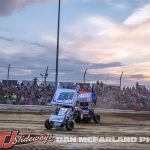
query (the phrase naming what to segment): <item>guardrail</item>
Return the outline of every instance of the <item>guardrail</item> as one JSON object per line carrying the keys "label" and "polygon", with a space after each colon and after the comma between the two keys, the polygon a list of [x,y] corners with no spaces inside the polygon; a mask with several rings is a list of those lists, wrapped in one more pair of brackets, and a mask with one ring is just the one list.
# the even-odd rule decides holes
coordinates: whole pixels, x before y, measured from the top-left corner
{"label": "guardrail", "polygon": [[[8,111],[6,110],[11,111],[11,110],[14,111],[31,111],[35,112],[34,111],[38,112],[38,111],[40,112],[41,111],[45,112],[43,111],[47,112],[48,111],[52,111],[56,108],[55,107],[49,104],[50,105],[18,105],[4,104],[0,104],[0,111]],[[102,113],[101,112],[105,113],[109,112],[107,113],[124,113],[128,114],[126,113],[131,114],[149,114],[150,116],[150,111],[140,111],[128,110],[112,109],[98,108],[93,109],[97,112],[98,112]]]}

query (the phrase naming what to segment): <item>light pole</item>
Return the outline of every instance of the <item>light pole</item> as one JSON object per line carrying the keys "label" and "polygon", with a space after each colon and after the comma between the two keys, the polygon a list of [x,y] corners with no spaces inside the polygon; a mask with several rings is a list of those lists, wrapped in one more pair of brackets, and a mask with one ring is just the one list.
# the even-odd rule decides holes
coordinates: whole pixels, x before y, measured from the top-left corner
{"label": "light pole", "polygon": [[59,0],[58,11],[58,22],[57,35],[57,46],[56,59],[56,67],[55,80],[55,87],[57,90],[58,82],[58,71],[59,57],[59,38],[60,24],[60,3],[61,5],[60,1],[61,0]]}
{"label": "light pole", "polygon": [[46,87],[46,79],[48,76],[48,65],[45,72],[45,75],[41,74],[40,74],[43,79],[44,77],[44,84]]}
{"label": "light pole", "polygon": [[120,97],[119,106],[121,110],[121,104],[122,98],[122,94],[121,90],[122,82],[123,70],[120,77]]}
{"label": "light pole", "polygon": [[83,80],[84,84],[85,83],[85,79],[87,71],[87,69],[85,69]]}
{"label": "light pole", "polygon": [[10,68],[10,63],[8,66],[7,79],[7,89],[9,85],[9,80]]}
{"label": "light pole", "polygon": [[122,83],[122,79],[123,73],[122,71],[120,78],[120,91],[121,89]]}

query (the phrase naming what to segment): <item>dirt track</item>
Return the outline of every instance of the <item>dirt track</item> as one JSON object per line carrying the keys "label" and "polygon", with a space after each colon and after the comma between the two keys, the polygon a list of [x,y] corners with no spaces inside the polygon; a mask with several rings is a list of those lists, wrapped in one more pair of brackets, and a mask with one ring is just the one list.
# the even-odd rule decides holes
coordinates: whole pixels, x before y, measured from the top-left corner
{"label": "dirt track", "polygon": [[[146,137],[150,137],[150,113],[139,113],[141,112],[133,113],[111,112],[107,111],[101,111],[101,124],[87,123],[77,124],[75,125],[75,129],[72,131],[67,131],[63,129],[51,130],[49,131],[44,129],[44,122],[47,117],[48,119],[49,113],[47,112],[29,112],[29,111],[25,113],[24,112],[6,111],[1,111],[0,114],[0,131],[14,130],[18,130],[22,133],[39,133],[54,134],[55,137],[60,136],[73,136],[80,137],[87,136],[85,137],[93,136],[100,137],[125,136],[138,137],[142,136]],[[16,146],[11,149],[138,149],[140,150],[145,149],[149,150],[150,145],[150,141],[149,143],[61,143],[49,142],[45,144],[40,143],[28,145],[20,146]],[[98,109],[97,112],[99,113]]]}

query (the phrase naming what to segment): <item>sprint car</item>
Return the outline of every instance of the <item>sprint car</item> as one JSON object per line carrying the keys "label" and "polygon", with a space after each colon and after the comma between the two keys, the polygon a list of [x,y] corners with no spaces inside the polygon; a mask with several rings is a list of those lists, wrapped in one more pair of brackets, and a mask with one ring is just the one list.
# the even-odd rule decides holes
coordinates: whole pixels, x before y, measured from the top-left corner
{"label": "sprint car", "polygon": [[77,99],[77,94],[76,90],[68,89],[57,89],[53,99],[51,103],[57,107],[55,110],[45,122],[45,128],[48,129],[56,128],[60,127],[64,127],[68,130],[70,130],[74,129],[74,106]]}
{"label": "sprint car", "polygon": [[77,101],[78,105],[79,106],[75,107],[75,111],[74,113],[76,117],[75,118],[75,122],[80,123],[82,121],[89,121],[93,120],[96,123],[100,123],[100,115],[95,113],[93,109],[92,108],[91,109],[89,105],[92,101],[94,104],[96,100],[96,96],[95,93],[94,93],[90,91],[80,91],[80,93],[78,95],[78,99]]}

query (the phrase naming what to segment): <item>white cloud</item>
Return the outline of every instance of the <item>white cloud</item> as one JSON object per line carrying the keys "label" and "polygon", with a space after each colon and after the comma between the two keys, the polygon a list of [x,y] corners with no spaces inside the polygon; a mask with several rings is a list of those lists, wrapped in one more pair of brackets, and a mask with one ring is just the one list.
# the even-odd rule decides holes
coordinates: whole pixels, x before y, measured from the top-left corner
{"label": "white cloud", "polygon": [[[150,50],[149,52],[150,46],[149,42],[150,36],[150,3],[142,8],[137,10],[132,14],[121,24],[113,21],[112,19],[100,16],[89,16],[82,18],[76,22],[72,24],[67,26],[65,30],[63,27],[63,37],[61,34],[60,43],[60,57],[65,58],[69,60],[78,60],[83,62],[92,63],[99,63],[120,62],[126,65],[119,67],[113,68],[108,68],[92,70],[89,72],[97,74],[102,72],[106,74],[109,72],[118,76],[123,69],[127,74],[142,74],[148,76],[150,73],[149,68],[150,60],[149,62],[150,54]],[[13,47],[12,49],[5,49],[2,54],[11,58],[16,55],[21,51],[25,51],[24,55],[28,57],[37,55],[42,56],[43,52],[40,48],[35,50],[31,48],[28,52],[17,47]],[[26,6],[31,3],[37,2],[41,2],[41,0],[11,0],[16,2],[10,8],[7,5],[7,10],[10,9],[5,14],[11,13],[22,8],[22,7]],[[56,40],[53,36],[43,35],[41,36],[42,42],[47,43],[45,44],[52,43],[56,44]],[[52,55],[53,51],[49,51]]]}
{"label": "white cloud", "polygon": [[136,10],[135,11],[132,15],[127,18],[124,22],[125,25],[133,25],[140,24],[150,19],[150,3],[148,4],[143,7]]}
{"label": "white cloud", "polygon": [[89,16],[72,25],[65,29],[67,30],[62,33],[64,34],[63,38],[60,39],[61,52],[61,56],[62,58],[66,58],[79,59],[77,60],[93,63],[105,63],[115,61],[122,61],[128,64],[130,64],[135,61],[142,61],[147,57],[144,57],[150,55],[149,49],[150,49],[149,41],[150,35],[150,27],[149,29],[150,22],[144,23],[135,27],[116,23],[109,19],[110,18],[106,18],[99,16]]}
{"label": "white cloud", "polygon": [[126,2],[124,1],[116,1],[110,0],[106,0],[106,3],[112,7],[119,10],[123,10],[128,8],[128,6]]}
{"label": "white cloud", "polygon": [[[60,39],[61,47],[61,58],[75,59],[81,61],[92,63],[107,63],[115,61],[120,62],[125,65],[120,67],[103,69],[97,70],[97,73],[109,73],[107,72],[113,73],[120,76],[120,72],[123,70],[128,74],[142,74],[148,76],[150,73],[148,65],[150,63],[149,59],[150,55],[150,50],[149,52],[150,46],[149,42],[150,36],[150,21],[144,22],[140,24],[131,26],[122,23],[122,24],[117,23],[108,18],[106,18],[99,16],[89,16],[68,27],[64,32],[64,36]],[[145,78],[140,80],[145,82]],[[137,65],[142,64],[143,65]],[[144,66],[145,63],[145,68]]]}
{"label": "white cloud", "polygon": [[42,34],[41,39],[42,41],[48,43],[52,43],[56,44],[57,41],[56,40],[55,36],[43,35]]}

